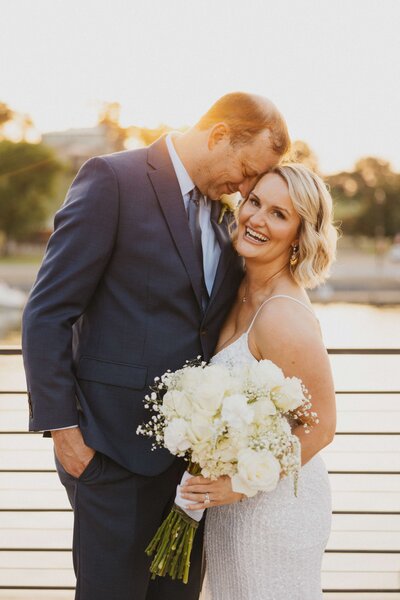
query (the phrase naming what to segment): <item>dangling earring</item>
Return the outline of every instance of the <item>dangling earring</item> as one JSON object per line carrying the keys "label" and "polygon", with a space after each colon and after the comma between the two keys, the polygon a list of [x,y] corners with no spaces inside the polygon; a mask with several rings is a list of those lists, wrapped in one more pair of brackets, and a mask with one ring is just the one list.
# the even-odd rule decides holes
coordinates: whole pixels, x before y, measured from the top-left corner
{"label": "dangling earring", "polygon": [[291,267],[295,267],[297,265],[299,258],[299,248],[297,245],[293,245],[295,246],[292,246],[292,253],[289,260],[290,264]]}

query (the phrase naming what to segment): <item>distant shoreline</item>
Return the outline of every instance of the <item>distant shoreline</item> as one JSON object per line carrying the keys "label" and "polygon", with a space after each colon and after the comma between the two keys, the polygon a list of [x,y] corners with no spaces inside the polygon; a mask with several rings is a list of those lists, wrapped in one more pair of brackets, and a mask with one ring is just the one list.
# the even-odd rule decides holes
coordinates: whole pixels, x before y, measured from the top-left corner
{"label": "distant shoreline", "polygon": [[[333,268],[331,277],[325,285],[308,293],[312,301],[324,304],[343,302],[376,305],[374,306],[393,305],[400,305],[400,262],[392,262],[387,257],[375,255],[355,249],[344,248],[338,252],[338,259]],[[0,280],[27,293],[29,292],[35,280],[42,258],[38,256],[23,257],[13,256],[5,259],[0,259]]]}

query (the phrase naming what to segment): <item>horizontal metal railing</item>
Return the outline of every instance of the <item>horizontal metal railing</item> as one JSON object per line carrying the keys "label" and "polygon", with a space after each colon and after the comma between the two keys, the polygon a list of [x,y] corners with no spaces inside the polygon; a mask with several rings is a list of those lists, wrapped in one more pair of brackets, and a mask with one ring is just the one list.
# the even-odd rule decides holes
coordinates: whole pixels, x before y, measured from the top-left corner
{"label": "horizontal metal railing", "polygon": [[[400,356],[400,349],[376,348],[333,348],[328,350],[329,355],[396,355]],[[400,587],[395,589],[384,589],[366,588],[360,589],[348,588],[336,588],[324,589],[324,593],[335,594],[381,594],[383,600],[386,594],[400,593]],[[326,554],[382,554],[387,555],[400,554],[400,542],[399,548],[386,550],[370,548],[330,548],[326,550]],[[365,470],[329,470],[329,475],[355,475],[400,476],[400,470]],[[72,513],[72,508],[10,508],[0,508],[0,513]],[[383,515],[400,516],[400,506],[398,510],[334,510],[333,515]],[[342,436],[396,436],[400,436],[400,425],[396,424],[398,428],[392,431],[340,431],[335,435]],[[44,548],[40,547],[18,548],[0,546],[0,557],[2,552],[71,552],[71,547]],[[400,404],[400,390],[343,390],[337,391],[337,395],[368,395],[372,394],[381,395],[390,394],[399,396]],[[74,590],[73,586],[0,586],[0,590]],[[41,469],[37,468],[21,469],[10,469],[2,468],[0,473],[55,473],[57,469]],[[16,347],[0,347],[0,361],[2,356],[21,356],[21,349]],[[26,390],[0,390],[0,397],[6,395],[26,395]],[[0,435],[34,435],[22,430],[16,430],[1,431]]]}

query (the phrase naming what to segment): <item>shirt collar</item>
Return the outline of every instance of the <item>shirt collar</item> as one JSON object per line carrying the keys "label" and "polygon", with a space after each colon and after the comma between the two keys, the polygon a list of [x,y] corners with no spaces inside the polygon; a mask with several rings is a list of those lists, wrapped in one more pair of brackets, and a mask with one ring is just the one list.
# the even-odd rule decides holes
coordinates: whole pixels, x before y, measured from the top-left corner
{"label": "shirt collar", "polygon": [[166,137],[166,144],[177,178],[181,191],[183,198],[192,191],[195,185],[184,166],[174,146],[172,139],[172,135],[177,136],[180,135],[177,131],[172,134],[168,134]]}

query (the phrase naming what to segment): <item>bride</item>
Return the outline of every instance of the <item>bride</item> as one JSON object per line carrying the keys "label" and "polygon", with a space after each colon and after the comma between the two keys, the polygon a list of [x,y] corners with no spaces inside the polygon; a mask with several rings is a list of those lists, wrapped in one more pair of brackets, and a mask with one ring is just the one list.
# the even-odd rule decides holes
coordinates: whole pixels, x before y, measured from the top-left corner
{"label": "bride", "polygon": [[261,178],[240,209],[234,243],[239,254],[244,257],[246,274],[239,289],[237,299],[221,331],[218,346],[212,362],[225,364],[233,369],[240,364],[268,358],[284,370],[285,376],[299,376],[310,392],[314,411],[318,413],[319,423],[307,434],[303,426],[292,422],[293,432],[300,438],[302,463],[297,498],[294,494],[292,480],[283,478],[273,492],[261,492],[250,499],[232,491],[231,480],[226,476],[214,481],[199,477],[191,478],[181,490],[181,495],[192,502],[190,509],[208,508],[205,528],[206,574],[206,600],[318,600],[322,598],[320,577],[322,557],[330,531],[331,501],[327,471],[318,452],[332,441],[336,424],[334,387],[327,353],[322,340],[319,324],[304,289],[314,287],[325,279],[334,257],[337,234],[332,222],[332,200],[324,184],[318,176],[299,163],[277,167]]}

